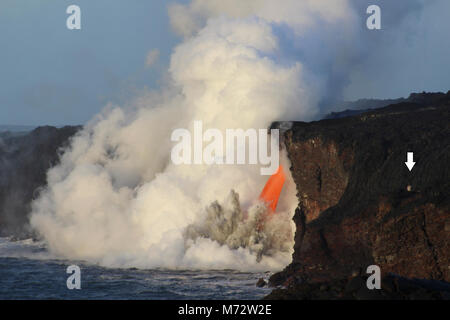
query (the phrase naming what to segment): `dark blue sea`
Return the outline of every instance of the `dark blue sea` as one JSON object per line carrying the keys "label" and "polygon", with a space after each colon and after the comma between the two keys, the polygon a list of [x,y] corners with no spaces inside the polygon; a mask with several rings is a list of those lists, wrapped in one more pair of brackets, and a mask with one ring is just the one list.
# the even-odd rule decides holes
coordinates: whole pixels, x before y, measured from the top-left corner
{"label": "dark blue sea", "polygon": [[[270,289],[256,287],[256,283],[259,278],[267,279],[271,273],[253,273],[230,270],[168,270],[158,269],[146,270],[133,268],[129,269],[122,269],[106,268],[77,261],[70,261],[50,258],[44,246],[34,243],[30,240],[20,241],[11,241],[5,238],[0,238],[0,299],[260,299],[269,293]],[[67,267],[74,264],[79,265],[81,272],[81,289],[68,290],[66,282],[70,274],[66,274]]]}

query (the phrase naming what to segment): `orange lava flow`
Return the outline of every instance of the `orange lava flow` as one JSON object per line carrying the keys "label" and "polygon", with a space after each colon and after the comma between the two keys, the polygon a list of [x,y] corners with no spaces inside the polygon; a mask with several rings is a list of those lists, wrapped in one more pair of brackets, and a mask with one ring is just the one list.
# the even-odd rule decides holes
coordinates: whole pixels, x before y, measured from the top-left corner
{"label": "orange lava flow", "polygon": [[271,176],[268,180],[263,190],[260,195],[260,199],[266,203],[268,208],[270,208],[272,212],[275,212],[277,205],[286,177],[282,166],[280,165],[276,173]]}

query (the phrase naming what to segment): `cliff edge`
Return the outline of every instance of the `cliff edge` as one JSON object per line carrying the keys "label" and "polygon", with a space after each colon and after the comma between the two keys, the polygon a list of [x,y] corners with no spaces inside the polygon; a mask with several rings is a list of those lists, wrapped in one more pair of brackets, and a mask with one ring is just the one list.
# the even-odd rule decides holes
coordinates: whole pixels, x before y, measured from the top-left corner
{"label": "cliff edge", "polygon": [[[306,123],[296,121],[284,134],[284,142],[292,165],[290,169],[297,187],[299,203],[293,219],[296,225],[295,244],[292,263],[283,271],[272,276],[269,283],[274,286],[304,283],[328,283],[365,275],[368,265],[379,265],[383,275],[393,274],[409,278],[428,279],[450,281],[450,165],[450,91],[446,94],[423,94],[414,102],[403,102],[351,117]],[[410,172],[405,164],[407,152],[413,152],[416,164]]]}

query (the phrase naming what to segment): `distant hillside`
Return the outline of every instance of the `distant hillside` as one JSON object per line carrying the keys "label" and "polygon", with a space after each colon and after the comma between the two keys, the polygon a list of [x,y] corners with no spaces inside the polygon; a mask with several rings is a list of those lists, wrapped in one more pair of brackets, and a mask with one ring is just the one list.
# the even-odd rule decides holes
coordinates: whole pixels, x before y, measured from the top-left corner
{"label": "distant hillside", "polygon": [[408,98],[388,99],[360,99],[356,101],[338,103],[335,108],[331,109],[338,110],[344,110],[329,113],[322,119],[334,119],[343,118],[360,114],[370,111],[374,109],[382,108],[387,106],[404,102],[409,102],[422,104],[426,102],[426,103],[431,104],[445,97],[445,93],[437,92],[439,93],[431,93],[423,92],[421,93],[411,93]]}
{"label": "distant hillside", "polygon": [[0,125],[0,132],[28,132],[33,130],[36,126],[17,125]]}
{"label": "distant hillside", "polygon": [[28,222],[28,215],[31,210],[30,204],[36,192],[46,184],[46,174],[49,168],[53,166],[59,162],[59,154],[60,150],[69,144],[70,138],[82,127],[76,126],[68,126],[61,128],[47,126],[43,127],[39,127],[29,132],[21,134],[14,132],[3,133],[4,137],[0,137],[0,236],[6,236],[27,237],[31,235],[27,231],[26,226]]}

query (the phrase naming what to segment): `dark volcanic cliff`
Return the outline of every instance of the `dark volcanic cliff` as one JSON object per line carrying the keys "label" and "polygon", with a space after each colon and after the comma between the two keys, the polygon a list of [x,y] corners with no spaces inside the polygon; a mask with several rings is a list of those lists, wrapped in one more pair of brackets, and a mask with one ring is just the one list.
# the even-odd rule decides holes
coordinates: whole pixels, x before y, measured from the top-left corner
{"label": "dark volcanic cliff", "polygon": [[[365,273],[367,266],[377,264],[384,274],[391,273],[411,278],[432,279],[450,281],[450,165],[450,92],[437,98],[435,94],[422,94],[420,103],[400,103],[352,117],[307,123],[297,122],[285,133],[284,140],[292,164],[291,171],[297,186],[299,204],[294,217],[296,225],[295,245],[292,264],[271,278],[272,285],[306,282],[313,283],[347,279],[352,275]],[[405,164],[407,152],[414,152],[415,166],[410,173]]]}
{"label": "dark volcanic cliff", "polygon": [[0,236],[7,236],[12,235],[18,237],[24,237],[29,235],[27,230],[28,216],[30,209],[30,204],[36,191],[41,187],[45,186],[47,170],[58,162],[59,158],[59,150],[68,144],[69,138],[75,134],[81,127],[68,127],[58,128],[48,127],[40,127],[26,134],[17,135],[7,134],[3,134],[0,138]]}

